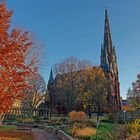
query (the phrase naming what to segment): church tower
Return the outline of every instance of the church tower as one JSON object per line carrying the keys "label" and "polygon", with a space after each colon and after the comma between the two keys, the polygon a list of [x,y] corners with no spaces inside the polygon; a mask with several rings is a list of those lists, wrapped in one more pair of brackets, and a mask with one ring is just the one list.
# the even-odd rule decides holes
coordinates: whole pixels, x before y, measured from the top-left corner
{"label": "church tower", "polygon": [[103,69],[110,80],[111,85],[110,86],[111,91],[109,92],[111,92],[109,96],[111,96],[111,100],[115,103],[115,107],[118,109],[121,109],[120,98],[120,87],[118,71],[117,63],[117,59],[116,55],[115,48],[112,44],[112,41],[110,29],[109,20],[108,16],[107,9],[105,11],[105,16],[104,33],[104,38],[103,45],[101,45],[101,54],[100,59],[101,63],[100,65],[102,69]]}

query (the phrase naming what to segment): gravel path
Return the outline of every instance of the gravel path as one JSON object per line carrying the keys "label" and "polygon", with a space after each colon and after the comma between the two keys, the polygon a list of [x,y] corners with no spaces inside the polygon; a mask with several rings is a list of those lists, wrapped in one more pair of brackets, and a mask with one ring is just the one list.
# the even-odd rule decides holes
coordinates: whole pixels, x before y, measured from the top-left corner
{"label": "gravel path", "polygon": [[34,128],[33,127],[32,132],[35,138],[35,140],[60,140],[57,136],[44,130]]}

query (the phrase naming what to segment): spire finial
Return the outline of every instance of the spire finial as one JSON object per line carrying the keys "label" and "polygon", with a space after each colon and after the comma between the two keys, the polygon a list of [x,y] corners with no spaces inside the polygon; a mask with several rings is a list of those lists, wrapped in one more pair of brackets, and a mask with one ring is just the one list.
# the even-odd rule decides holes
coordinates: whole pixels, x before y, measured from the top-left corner
{"label": "spire finial", "polygon": [[105,16],[107,16],[107,10],[108,12],[107,7],[107,6],[105,6]]}

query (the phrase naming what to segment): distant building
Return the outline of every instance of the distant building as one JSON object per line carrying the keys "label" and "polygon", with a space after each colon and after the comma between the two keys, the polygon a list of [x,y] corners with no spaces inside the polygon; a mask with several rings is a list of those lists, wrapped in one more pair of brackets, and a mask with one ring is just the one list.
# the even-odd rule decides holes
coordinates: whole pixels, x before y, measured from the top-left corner
{"label": "distant building", "polygon": [[[104,34],[104,40],[102,45],[101,43],[101,51],[100,62],[100,66],[96,66],[101,68],[105,74],[106,78],[111,81],[110,82],[109,93],[108,102],[110,102],[110,106],[114,107],[115,109],[119,110],[121,109],[120,94],[120,87],[119,76],[117,64],[117,58],[116,54],[115,47],[112,42],[110,28],[108,14],[106,9],[105,11],[105,17]],[[53,106],[57,105],[56,104],[56,98],[58,101],[59,97],[56,97],[56,96],[54,88],[55,89],[56,78],[53,77],[53,74],[51,69],[50,77],[48,83],[48,90],[50,95],[50,99],[52,103]],[[93,68],[95,68],[94,66]]]}
{"label": "distant building", "polygon": [[122,100],[121,102],[121,106],[125,106],[129,105],[128,100]]}
{"label": "distant building", "polygon": [[133,109],[133,108],[129,102],[128,100],[123,100],[122,98],[121,103],[121,109],[125,111],[132,111]]}

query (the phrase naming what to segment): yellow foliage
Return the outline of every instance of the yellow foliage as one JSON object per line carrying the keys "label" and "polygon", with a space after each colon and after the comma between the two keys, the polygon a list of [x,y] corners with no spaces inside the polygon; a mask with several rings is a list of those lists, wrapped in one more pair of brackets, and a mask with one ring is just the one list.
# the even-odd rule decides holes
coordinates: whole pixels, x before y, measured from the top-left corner
{"label": "yellow foliage", "polygon": [[69,113],[69,118],[73,121],[78,121],[82,120],[86,118],[86,114],[82,111],[76,112],[77,111],[73,111]]}
{"label": "yellow foliage", "polygon": [[85,72],[86,75],[89,76],[90,80],[94,80],[96,76],[100,77],[102,79],[106,78],[105,77],[103,70],[99,67],[94,67],[90,68],[87,68]]}
{"label": "yellow foliage", "polygon": [[136,119],[136,120],[128,125],[129,129],[131,133],[131,134],[135,134],[139,133],[140,129],[140,119]]}
{"label": "yellow foliage", "polygon": [[81,101],[82,103],[83,108],[86,110],[89,104],[91,107],[92,105],[89,101],[89,97],[91,96],[91,92],[81,92],[81,93],[77,95],[77,101]]}
{"label": "yellow foliage", "polygon": [[27,123],[32,123],[34,120],[31,118],[26,118],[22,120],[22,122]]}
{"label": "yellow foliage", "polygon": [[83,128],[79,128],[75,126],[74,125],[72,132],[73,135],[77,137],[84,137],[94,135],[96,134],[96,129],[95,128],[87,127]]}

